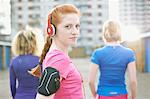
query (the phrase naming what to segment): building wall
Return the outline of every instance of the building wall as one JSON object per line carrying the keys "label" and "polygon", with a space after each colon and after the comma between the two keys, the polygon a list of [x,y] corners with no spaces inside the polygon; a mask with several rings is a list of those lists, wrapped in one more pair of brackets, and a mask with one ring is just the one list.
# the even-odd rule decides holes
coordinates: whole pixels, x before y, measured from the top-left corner
{"label": "building wall", "polygon": [[145,45],[145,66],[144,71],[146,72],[150,72],[150,37],[148,37],[144,39]]}
{"label": "building wall", "polygon": [[127,45],[128,47],[132,49],[135,53],[136,59],[136,67],[138,71],[143,72],[145,71],[145,53],[144,44],[144,40],[142,39],[137,41],[132,42],[128,42]]}
{"label": "building wall", "polygon": [[52,0],[54,1],[48,0],[11,0],[12,8],[11,6],[12,12],[12,33],[12,37],[15,35],[18,30],[23,28],[27,25],[31,25],[30,26],[39,28],[44,32],[47,22],[47,16],[51,9],[58,4],[69,3],[76,5],[80,10],[82,14],[81,21],[81,34],[79,39],[78,40],[78,44],[77,46],[81,47],[85,47],[89,46],[90,47],[94,47],[102,44],[102,40],[101,36],[102,26],[103,22],[108,19],[108,0]]}
{"label": "building wall", "polygon": [[[121,21],[125,26],[129,26],[133,25],[133,26],[137,27],[138,30],[139,28],[139,33],[141,33],[141,35],[145,35],[149,33],[150,29],[150,0],[118,0],[119,2],[119,17]],[[134,43],[130,42],[130,47],[134,49],[136,53],[137,59],[137,69],[143,72],[150,72],[150,62],[149,64],[150,56],[150,49],[149,43],[150,43],[149,37],[148,35],[138,40],[140,41],[135,41]]]}
{"label": "building wall", "polygon": [[10,62],[12,58],[11,47],[10,43],[2,42],[0,40],[0,70],[8,68],[10,64]]}
{"label": "building wall", "polygon": [[146,32],[150,31],[150,27],[149,29],[150,25],[149,26],[150,22],[150,1],[148,0],[118,0],[119,2],[119,18],[121,21],[125,26],[129,25],[133,25],[137,27],[138,30],[139,28],[139,32]]}
{"label": "building wall", "polygon": [[10,17],[10,0],[0,0],[0,36],[1,34],[4,35],[10,35],[11,33]]}
{"label": "building wall", "polygon": [[2,56],[3,58],[2,53],[2,46],[0,46],[0,69],[2,69],[2,64],[3,66],[2,61]]}

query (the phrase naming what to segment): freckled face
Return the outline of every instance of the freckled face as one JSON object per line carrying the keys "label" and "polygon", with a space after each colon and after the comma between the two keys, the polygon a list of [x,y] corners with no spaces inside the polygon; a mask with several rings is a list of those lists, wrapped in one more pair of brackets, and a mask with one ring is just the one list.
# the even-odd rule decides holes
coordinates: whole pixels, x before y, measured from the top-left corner
{"label": "freckled face", "polygon": [[57,25],[57,30],[56,37],[58,41],[62,44],[66,46],[70,46],[75,45],[77,41],[77,37],[79,36],[80,28],[80,19],[78,15],[74,13],[70,13],[72,14],[67,14],[62,16],[62,20],[60,24]]}

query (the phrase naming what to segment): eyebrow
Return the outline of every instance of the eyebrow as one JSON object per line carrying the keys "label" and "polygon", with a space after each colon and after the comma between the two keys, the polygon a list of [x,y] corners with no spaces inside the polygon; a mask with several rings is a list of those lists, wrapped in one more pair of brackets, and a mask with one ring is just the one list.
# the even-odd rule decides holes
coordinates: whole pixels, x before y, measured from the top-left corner
{"label": "eyebrow", "polygon": [[[64,23],[64,25],[74,25],[74,23]],[[76,26],[76,24],[80,25],[80,23],[75,23]]]}

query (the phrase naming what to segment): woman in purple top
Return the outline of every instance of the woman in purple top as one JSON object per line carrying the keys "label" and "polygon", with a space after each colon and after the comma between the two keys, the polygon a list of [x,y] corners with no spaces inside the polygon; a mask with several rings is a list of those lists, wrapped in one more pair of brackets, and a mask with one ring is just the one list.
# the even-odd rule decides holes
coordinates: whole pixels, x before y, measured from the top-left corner
{"label": "woman in purple top", "polygon": [[39,57],[37,55],[38,50],[37,43],[37,38],[35,34],[31,31],[27,31],[21,30],[23,31],[19,31],[13,40],[12,45],[12,49],[13,53],[15,56],[12,60],[10,66],[10,84],[11,92],[13,99],[35,99],[36,94],[36,90],[38,85],[39,78],[35,77],[31,75],[27,72],[28,70],[34,68],[38,63]]}

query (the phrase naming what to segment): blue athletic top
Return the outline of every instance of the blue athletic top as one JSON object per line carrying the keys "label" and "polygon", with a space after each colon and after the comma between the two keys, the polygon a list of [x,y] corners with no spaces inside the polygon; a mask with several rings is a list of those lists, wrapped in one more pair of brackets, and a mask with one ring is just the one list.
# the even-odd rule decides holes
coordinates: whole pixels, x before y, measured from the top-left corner
{"label": "blue athletic top", "polygon": [[99,95],[106,96],[113,96],[118,95],[127,94],[126,86],[125,81],[125,74],[127,66],[129,63],[135,61],[135,55],[133,51],[132,50],[121,45],[114,46],[110,45],[107,45],[101,48],[96,49],[93,53],[91,57],[91,61],[99,66],[100,74],[98,86],[97,92]]}

